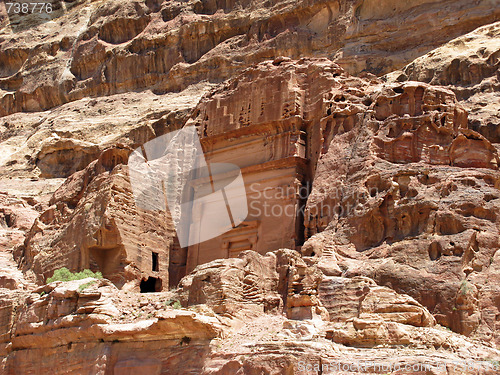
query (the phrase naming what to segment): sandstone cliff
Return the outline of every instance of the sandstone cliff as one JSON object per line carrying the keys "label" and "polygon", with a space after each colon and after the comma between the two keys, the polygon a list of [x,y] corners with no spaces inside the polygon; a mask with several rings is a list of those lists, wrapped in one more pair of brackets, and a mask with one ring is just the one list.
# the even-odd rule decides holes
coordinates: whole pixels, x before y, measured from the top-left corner
{"label": "sandstone cliff", "polygon": [[[247,0],[138,1],[78,0],[55,2],[51,21],[9,14],[0,4],[0,372],[8,374],[291,374],[344,373],[497,374],[500,370],[500,170],[500,9],[498,1]],[[251,207],[261,208],[267,202],[283,210],[269,216],[251,209],[243,224],[212,240],[181,249],[169,211],[149,211],[136,204],[130,180],[128,156],[147,142],[185,126],[195,126],[209,162],[231,162],[240,168]],[[46,283],[56,269],[101,271],[105,278]],[[290,206],[292,217],[282,213]]]}

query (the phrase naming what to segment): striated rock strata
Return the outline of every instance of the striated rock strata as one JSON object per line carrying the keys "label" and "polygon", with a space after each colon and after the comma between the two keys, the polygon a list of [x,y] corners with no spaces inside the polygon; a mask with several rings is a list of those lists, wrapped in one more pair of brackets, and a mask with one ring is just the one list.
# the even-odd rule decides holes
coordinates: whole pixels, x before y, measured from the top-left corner
{"label": "striated rock strata", "polygon": [[0,63],[4,67],[0,72],[0,116],[25,111],[32,112],[43,111],[84,97],[101,96],[151,88],[158,92],[178,91],[203,80],[220,82],[256,63],[283,55],[298,58],[302,56],[319,56],[338,59],[352,74],[365,70],[379,74],[400,68],[417,57],[455,37],[497,20],[500,14],[495,0],[467,1],[444,1],[415,0],[410,2],[334,0],[296,1],[285,0],[179,1],[105,1],[78,0],[72,2],[67,11],[53,22],[42,23],[35,28],[35,38],[31,29],[16,28],[5,15],[6,9],[2,8]]}
{"label": "striated rock strata", "polygon": [[[1,374],[213,374],[421,373],[437,375],[499,374],[500,283],[499,64],[500,29],[498,1],[372,0],[211,0],[157,1],[78,0],[55,2],[52,20],[37,20],[37,15],[7,16],[4,3],[0,4],[0,370]],[[209,163],[230,162],[241,168],[249,206],[247,218],[238,226],[209,241],[181,249],[169,211],[140,209],[133,198],[127,162],[131,151],[154,139],[190,124],[196,127]],[[104,278],[45,284],[55,270],[64,266],[75,272],[87,268],[103,273]],[[199,180],[194,180],[188,193],[193,199]],[[372,363],[372,368],[357,369],[361,363]],[[194,211],[202,212],[205,206],[194,203]],[[267,203],[276,211],[264,212]]]}

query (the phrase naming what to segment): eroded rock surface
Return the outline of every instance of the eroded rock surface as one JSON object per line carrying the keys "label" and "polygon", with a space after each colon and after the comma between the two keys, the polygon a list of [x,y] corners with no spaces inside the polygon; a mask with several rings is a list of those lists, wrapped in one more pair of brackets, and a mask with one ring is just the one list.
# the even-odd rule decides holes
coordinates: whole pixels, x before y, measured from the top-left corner
{"label": "eroded rock surface", "polygon": [[4,67],[0,73],[0,116],[24,111],[33,112],[45,110],[86,97],[107,95],[150,88],[158,92],[178,91],[203,80],[219,82],[256,63],[283,55],[298,58],[305,55],[337,58],[352,74],[365,70],[378,74],[387,73],[403,66],[419,56],[455,37],[497,20],[500,12],[495,0],[469,1],[438,1],[416,0],[402,4],[392,1],[319,0],[315,1],[265,0],[205,1],[109,1],[104,2],[80,0],[69,4],[68,11],[54,21],[44,23],[33,29],[17,29],[8,23],[10,18],[2,16],[0,61]]}
{"label": "eroded rock surface", "polygon": [[[174,310],[166,303],[164,298],[155,298],[158,306],[154,314],[145,315],[141,320],[140,305],[134,297],[133,303],[137,304],[132,320],[128,322],[122,321],[124,316],[131,313],[129,297],[125,295],[119,295],[117,289],[109,282],[89,278],[69,283],[56,282],[33,291],[15,314],[16,321],[12,330],[11,344],[3,350],[3,355],[8,355],[8,359],[2,363],[3,371],[14,374],[42,372],[93,374],[103,374],[111,371],[117,373],[147,371],[152,374],[159,374],[170,368],[182,366],[176,373],[187,371],[201,372],[201,363],[194,358],[207,355],[210,340],[221,335],[221,327],[216,318],[212,318],[189,311]],[[54,360],[60,361],[60,365],[54,368]],[[49,352],[51,360],[46,356]],[[185,345],[190,346],[187,351]]]}
{"label": "eroded rock surface", "polygon": [[[303,97],[305,111],[292,116],[304,132],[312,184],[305,208],[303,235],[307,239],[300,251],[282,250],[271,253],[240,252],[239,257],[199,265],[181,281],[173,297],[185,308],[201,309],[203,313],[218,317],[231,330],[250,317],[259,321],[265,316],[280,316],[286,337],[309,337],[358,348],[373,348],[378,346],[442,348],[446,354],[458,350],[470,337],[497,344],[498,307],[495,301],[498,295],[496,263],[498,236],[498,154],[494,143],[470,128],[466,111],[450,89],[421,82],[384,83],[372,75],[362,78],[350,77],[337,65],[323,59],[303,59],[298,62],[286,59],[263,63],[239,76],[235,82],[244,82],[257,74],[259,86],[269,85],[282,75],[291,82],[297,79],[297,72],[317,76],[318,88]],[[126,166],[131,147],[123,145],[108,149],[84,169],[72,175],[53,195],[46,210],[35,222],[23,245],[15,251],[24,269],[42,282],[58,267],[100,269],[114,284],[126,290],[139,290],[139,281],[154,277],[168,283],[169,253],[173,246],[175,235],[167,214],[160,218],[156,212],[141,211],[134,203]],[[250,134],[251,126],[279,121],[283,111],[267,112],[270,118],[255,115],[249,109],[244,123],[231,122],[231,108],[241,108],[238,86],[230,82],[209,94],[193,113],[204,143],[240,129],[249,129],[243,136]],[[161,258],[159,274],[152,269],[149,251],[158,251]],[[207,116],[215,102],[224,104],[225,117]],[[496,352],[469,342],[468,346],[490,358]],[[312,325],[298,326],[291,321],[315,321]],[[216,349],[210,355],[216,368],[219,354]],[[443,340],[443,329],[435,324],[454,330]],[[302,99],[301,90],[296,89],[293,98]],[[230,371],[247,365],[242,360]],[[296,369],[297,363],[293,359],[289,365]]]}
{"label": "eroded rock surface", "polygon": [[445,85],[455,92],[462,105],[469,113],[470,128],[477,131],[494,143],[498,143],[500,139],[498,132],[498,125],[500,121],[498,109],[500,85],[499,80],[499,59],[500,53],[498,41],[500,33],[500,23],[496,22],[490,25],[485,26],[463,36],[459,37],[440,47],[420,57],[402,69],[402,72],[396,72],[389,75],[391,79],[407,80],[406,79],[422,81],[437,85]]}
{"label": "eroded rock surface", "polygon": [[[497,374],[500,370],[500,261],[499,82],[499,8],[496,0],[467,1],[277,0],[102,1],[80,0],[57,3],[52,22],[37,22],[35,15],[7,17],[0,4],[0,358],[0,372],[8,374],[223,374],[412,373],[404,365],[430,375]],[[186,125],[195,125],[210,162],[232,161],[242,169],[246,184],[259,180],[276,190],[292,187],[291,193],[270,199],[278,207],[292,206],[293,219],[252,217],[197,252],[179,246],[169,212],[141,210],[133,198],[127,164],[129,154],[144,143]],[[64,266],[76,271],[86,268],[102,272],[106,278],[44,284],[53,271]],[[392,367],[352,369],[362,361]]]}
{"label": "eroded rock surface", "polygon": [[372,103],[351,129],[331,132],[331,146],[320,159],[313,189],[307,203],[306,229],[312,234],[320,232],[317,238],[304,245],[304,255],[320,254],[331,259],[347,276],[364,275],[374,278],[378,283],[411,295],[431,311],[439,323],[466,334],[497,340],[498,308],[496,304],[487,307],[479,301],[499,292],[483,278],[495,268],[498,237],[498,206],[495,202],[498,186],[498,154],[493,144],[480,134],[468,128],[467,116],[452,92],[425,84],[409,82],[382,88],[372,96]]}
{"label": "eroded rock surface", "polygon": [[[172,241],[172,225],[166,213],[148,212],[140,209],[135,205],[125,164],[131,151],[128,147],[118,146],[105,151],[85,169],[72,175],[54,194],[50,202],[50,207],[37,218],[26,239],[24,244],[16,249],[15,254],[22,267],[40,282],[44,282],[57,268],[66,267],[73,271],[84,269],[100,270],[104,276],[122,288],[127,282],[130,288],[139,289],[139,282],[150,277],[157,279],[155,290],[160,291],[168,282],[169,248]],[[152,266],[153,258],[151,248],[157,256],[156,260],[157,268]]]}
{"label": "eroded rock surface", "polygon": [[[493,349],[436,326],[433,318],[425,308],[409,296],[398,294],[388,288],[377,286],[374,281],[365,277],[325,277],[316,266],[306,266],[299,253],[289,250],[280,250],[263,256],[251,251],[242,253],[239,258],[219,260],[201,266],[181,282],[180,288],[174,291],[143,295],[119,290],[108,281],[89,278],[70,282],[57,281],[17,296],[16,309],[2,309],[2,320],[12,324],[12,330],[4,329],[2,352],[5,357],[1,367],[7,373],[23,374],[41,370],[57,373],[100,373],[128,371],[136,372],[185,374],[193,371],[200,374],[252,373],[261,371],[302,373],[304,364],[324,363],[328,366],[358,363],[360,354],[366,362],[390,358],[399,352],[399,359],[391,358],[390,363],[398,365],[440,362],[445,369],[447,362],[484,361],[480,374],[494,374],[496,370],[490,362],[499,353]],[[312,306],[323,313],[312,317],[295,313],[298,305],[309,310]],[[333,294],[341,306],[352,306],[353,315],[330,307]],[[62,363],[56,369],[45,357],[46,352]],[[350,292],[334,294],[343,287]],[[306,278],[295,278],[306,270]],[[460,370],[451,368],[449,373],[458,374]],[[291,299],[296,302],[292,305],[286,302]],[[185,307],[179,309],[178,301]]]}
{"label": "eroded rock surface", "polygon": [[48,111],[33,113],[18,113],[3,117],[0,121],[0,142],[3,152],[0,156],[0,171],[4,178],[42,178],[46,179],[65,178],[83,169],[100,155],[102,151],[118,143],[125,144],[136,147],[153,138],[162,135],[166,132],[181,127],[201,97],[211,87],[205,83],[188,88],[182,92],[164,95],[156,95],[150,92],[119,94],[106,97],[84,98]]}

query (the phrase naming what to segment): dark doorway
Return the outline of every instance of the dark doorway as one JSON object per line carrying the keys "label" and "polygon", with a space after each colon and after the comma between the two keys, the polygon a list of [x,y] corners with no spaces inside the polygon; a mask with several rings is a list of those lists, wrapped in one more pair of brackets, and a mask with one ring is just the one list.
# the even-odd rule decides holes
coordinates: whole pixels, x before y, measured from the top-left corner
{"label": "dark doorway", "polygon": [[117,287],[121,287],[123,284],[123,279],[122,275],[123,269],[124,255],[125,251],[122,245],[115,248],[110,248],[95,246],[93,246],[88,249],[90,254],[89,265],[93,271],[100,271],[104,277],[112,281]]}
{"label": "dark doorway", "polygon": [[295,239],[295,244],[296,248],[300,248],[304,243],[306,239],[305,227],[304,226],[305,218],[304,216],[306,204],[310,193],[310,183],[307,181],[303,181],[299,189],[298,209],[296,215],[296,223],[295,230],[296,234]]}
{"label": "dark doorway", "polygon": [[153,277],[149,277],[146,281],[146,279],[141,280],[140,287],[140,291],[141,293],[145,293],[160,292],[162,289],[162,283],[161,279]]}
{"label": "dark doorway", "polygon": [[152,271],[156,272],[160,271],[159,270],[158,253],[154,252],[152,252]]}
{"label": "dark doorway", "polygon": [[175,236],[170,250],[169,259],[169,287],[176,287],[183,276],[184,277],[186,274],[187,252],[187,247],[181,248],[178,238]]}

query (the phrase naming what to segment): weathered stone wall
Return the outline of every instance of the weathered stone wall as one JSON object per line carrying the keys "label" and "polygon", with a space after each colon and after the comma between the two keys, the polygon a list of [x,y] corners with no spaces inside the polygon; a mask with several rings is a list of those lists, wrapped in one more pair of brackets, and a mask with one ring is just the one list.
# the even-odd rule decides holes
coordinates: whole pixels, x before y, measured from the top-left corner
{"label": "weathered stone wall", "polygon": [[281,56],[296,58],[304,56],[319,56],[337,59],[351,74],[367,71],[380,75],[400,68],[419,56],[455,37],[498,19],[499,11],[495,0],[469,1],[417,1],[405,2],[385,1],[381,4],[370,1],[338,0],[295,1],[283,0],[267,2],[263,0],[220,2],[109,0],[104,4],[89,0],[78,0],[67,13],[57,19],[58,25],[46,23],[37,28],[37,37],[33,39],[31,27],[10,28],[5,13],[2,18],[0,61],[3,67],[0,73],[0,116],[24,111],[35,112],[87,97],[108,95],[137,90],[152,89],[160,93],[182,90],[190,85],[207,79],[218,83],[259,62]]}
{"label": "weathered stone wall", "polygon": [[[0,361],[1,373],[106,374],[110,373],[278,374],[309,373],[303,366],[344,365],[363,360],[413,366],[424,363],[447,366],[421,372],[443,375],[470,373],[493,375],[498,373],[500,318],[499,188],[499,22],[500,10],[496,0],[466,1],[319,0],[83,1],[64,2],[69,11],[52,22],[9,26],[0,4]],[[290,206],[295,213],[305,204],[305,217],[262,216],[253,212],[240,227],[195,248],[180,249],[168,213],[138,210],[131,190],[126,163],[130,151],[153,139],[183,126],[187,120],[197,126],[210,162],[232,161],[242,169],[250,203]],[[61,266],[101,270],[110,281],[89,279],[36,287]],[[258,181],[272,198],[254,199],[249,187]],[[455,360],[484,366],[474,372],[452,364]],[[292,187],[289,195],[274,198],[275,191]],[[137,293],[146,279],[154,282],[142,288],[156,293]],[[158,272],[153,270],[153,252],[159,254]],[[296,193],[306,185],[308,196],[303,199]]]}
{"label": "weathered stone wall", "polygon": [[[159,289],[168,285],[169,250],[173,241],[174,233],[171,221],[165,212],[161,213],[139,209],[135,203],[125,165],[130,150],[126,148],[113,148],[102,153],[97,161],[93,162],[85,169],[73,175],[54,194],[49,207],[35,222],[23,246],[16,251],[24,269],[34,275],[39,282],[44,282],[57,268],[66,267],[73,271],[89,268],[95,271],[100,270],[105,277],[121,287],[130,282],[129,287],[138,289],[141,280],[151,276],[162,280],[163,286],[158,285]],[[154,271],[152,265],[152,251],[158,254],[158,271]]]}

